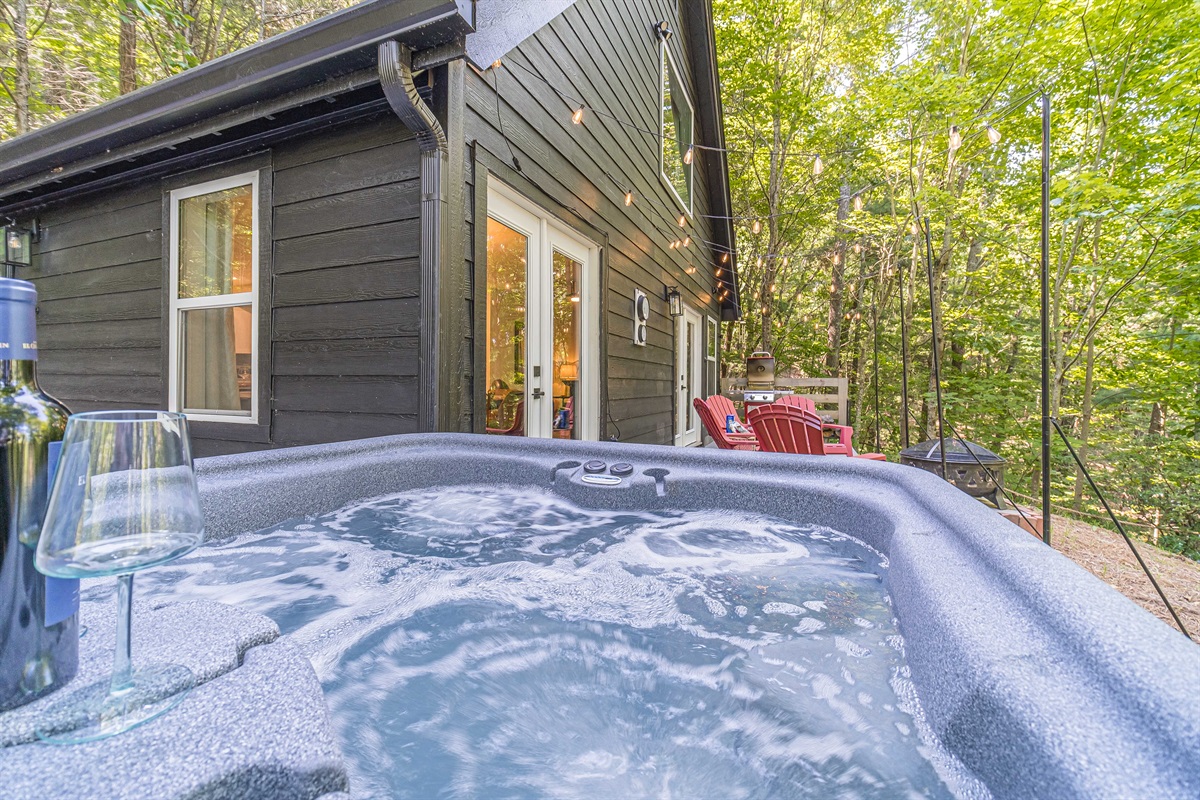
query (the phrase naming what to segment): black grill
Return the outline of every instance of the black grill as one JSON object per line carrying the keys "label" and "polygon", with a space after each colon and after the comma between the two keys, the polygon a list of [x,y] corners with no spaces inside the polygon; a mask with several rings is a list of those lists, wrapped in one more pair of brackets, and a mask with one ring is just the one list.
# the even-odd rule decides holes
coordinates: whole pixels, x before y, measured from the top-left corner
{"label": "black grill", "polygon": [[[1000,487],[1002,483],[1006,460],[980,445],[963,439],[948,439],[946,448],[947,481],[973,497],[988,499],[998,508],[1004,508]],[[941,474],[940,440],[928,440],[901,450],[900,463],[916,467],[937,475]],[[980,462],[990,471],[995,480],[980,466]]]}

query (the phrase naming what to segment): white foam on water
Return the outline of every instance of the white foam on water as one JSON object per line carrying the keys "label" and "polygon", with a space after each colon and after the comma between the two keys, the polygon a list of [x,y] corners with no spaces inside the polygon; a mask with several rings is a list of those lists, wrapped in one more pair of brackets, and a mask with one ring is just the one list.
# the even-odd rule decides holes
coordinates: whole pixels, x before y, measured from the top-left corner
{"label": "white foam on water", "polygon": [[352,791],[360,797],[476,797],[494,793],[563,798],[704,797],[719,785],[722,797],[824,797],[831,792],[862,797],[977,795],[921,717],[882,580],[887,559],[843,533],[732,511],[693,513],[583,510],[544,490],[456,487],[393,494],[210,546],[139,579],[143,590],[166,598],[206,597],[268,613],[309,656],[321,680],[352,772]]}

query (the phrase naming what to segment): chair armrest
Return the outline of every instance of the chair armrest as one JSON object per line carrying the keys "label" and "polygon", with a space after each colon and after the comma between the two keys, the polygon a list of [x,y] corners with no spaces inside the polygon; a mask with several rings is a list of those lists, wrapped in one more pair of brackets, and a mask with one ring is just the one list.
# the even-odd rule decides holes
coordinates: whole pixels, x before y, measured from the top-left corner
{"label": "chair armrest", "polygon": [[836,432],[838,436],[838,444],[850,448],[853,434],[853,427],[827,423],[823,423],[822,428],[824,430]]}

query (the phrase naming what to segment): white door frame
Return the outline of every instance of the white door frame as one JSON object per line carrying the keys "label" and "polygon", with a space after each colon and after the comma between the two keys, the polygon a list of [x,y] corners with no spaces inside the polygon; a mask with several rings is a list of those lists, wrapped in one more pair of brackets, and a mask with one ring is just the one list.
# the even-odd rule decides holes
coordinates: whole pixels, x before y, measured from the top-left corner
{"label": "white door frame", "polygon": [[[581,314],[579,335],[580,359],[575,422],[582,440],[598,440],[600,427],[600,317],[599,313],[600,297],[599,247],[556,219],[489,173],[488,178],[488,216],[525,235],[528,241],[527,264],[525,362],[527,375],[525,383],[525,436],[549,438],[553,435],[552,406],[553,323],[552,308],[553,252],[558,251],[582,264]],[[541,376],[531,377],[535,367],[540,368]]]}
{"label": "white door frame", "polygon": [[[705,340],[703,317],[685,303],[683,307],[684,314],[676,319],[675,378],[676,420],[675,444],[679,446],[699,446],[701,442],[701,424],[691,400],[703,394],[703,372]],[[689,349],[688,323],[691,323],[690,365],[691,369],[691,392],[688,385]]]}

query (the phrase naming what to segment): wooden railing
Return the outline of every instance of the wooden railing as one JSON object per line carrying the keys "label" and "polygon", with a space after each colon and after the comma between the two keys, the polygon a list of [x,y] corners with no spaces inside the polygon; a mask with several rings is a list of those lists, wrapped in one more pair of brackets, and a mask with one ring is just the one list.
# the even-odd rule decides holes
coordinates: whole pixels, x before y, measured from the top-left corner
{"label": "wooden railing", "polygon": [[[790,390],[795,394],[812,399],[819,413],[829,421],[841,425],[848,425],[848,378],[831,378],[806,377],[802,378],[778,378],[775,382],[775,390]],[[727,378],[722,381],[725,396],[740,402],[746,387],[746,380],[742,378]]]}

